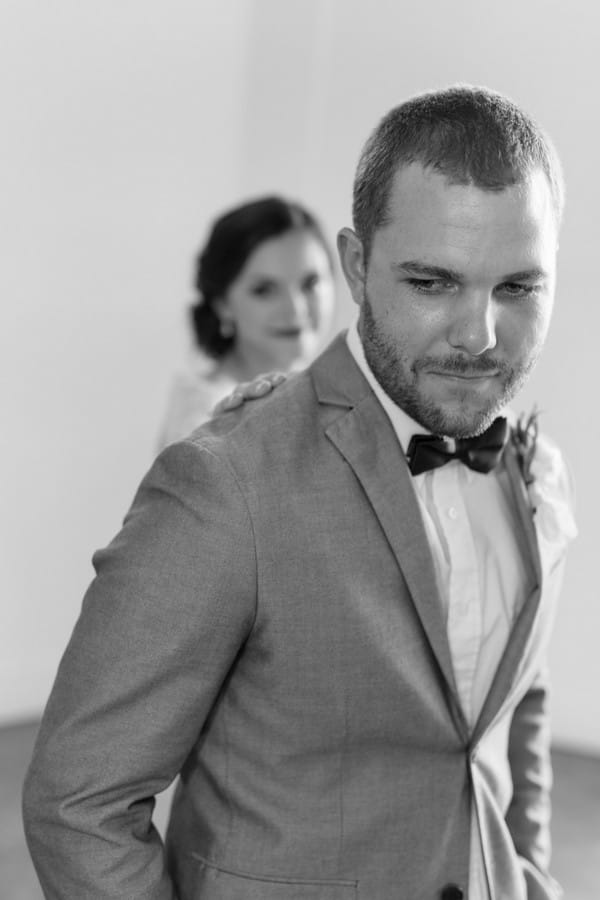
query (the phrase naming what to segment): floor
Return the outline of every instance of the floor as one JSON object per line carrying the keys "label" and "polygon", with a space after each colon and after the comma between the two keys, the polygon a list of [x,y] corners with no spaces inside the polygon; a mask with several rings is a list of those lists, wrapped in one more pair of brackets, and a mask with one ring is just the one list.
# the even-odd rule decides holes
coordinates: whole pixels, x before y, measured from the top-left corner
{"label": "floor", "polygon": [[[554,855],[553,873],[563,886],[566,900],[600,900],[600,759],[556,751],[554,755],[554,770],[555,774],[553,827]],[[29,724],[0,730],[0,900],[42,900],[42,895],[25,846],[20,817],[20,796],[22,780],[29,760],[37,725]],[[158,823],[164,823],[167,805],[163,799],[158,808]]]}

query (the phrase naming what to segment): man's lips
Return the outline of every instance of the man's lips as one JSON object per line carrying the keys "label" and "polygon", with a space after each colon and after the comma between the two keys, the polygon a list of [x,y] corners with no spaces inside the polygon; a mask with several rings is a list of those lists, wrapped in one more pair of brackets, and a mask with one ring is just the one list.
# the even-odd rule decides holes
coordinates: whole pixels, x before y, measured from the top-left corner
{"label": "man's lips", "polygon": [[441,388],[449,391],[486,392],[493,389],[494,383],[499,380],[500,373],[497,369],[485,372],[478,371],[472,372],[461,372],[442,370],[427,370],[427,374],[434,379],[434,384],[437,383]]}
{"label": "man's lips", "polygon": [[485,380],[496,377],[500,374],[498,369],[488,370],[476,370],[462,371],[443,369],[427,369],[426,373],[434,376],[469,381]]}
{"label": "man's lips", "polygon": [[499,372],[477,373],[467,373],[445,372],[432,372],[430,373],[441,377],[452,378],[454,379],[467,381],[486,380],[497,376]]}

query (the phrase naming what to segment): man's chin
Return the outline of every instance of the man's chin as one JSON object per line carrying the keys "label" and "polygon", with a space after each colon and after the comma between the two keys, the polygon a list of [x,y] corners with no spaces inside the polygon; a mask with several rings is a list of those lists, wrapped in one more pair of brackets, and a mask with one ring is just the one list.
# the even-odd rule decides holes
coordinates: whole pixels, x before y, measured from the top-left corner
{"label": "man's chin", "polygon": [[455,404],[447,403],[434,405],[430,403],[424,407],[418,420],[432,433],[455,438],[464,438],[476,436],[485,431],[492,423],[498,414],[500,407],[497,403],[483,407],[464,404]]}
{"label": "man's chin", "polygon": [[495,392],[491,395],[482,396],[481,390],[463,390],[459,392],[451,391],[443,391],[436,397],[431,397],[424,398],[423,408],[432,424],[436,424],[436,430],[427,425],[432,432],[456,438],[463,438],[479,435],[489,427],[503,407],[503,398]]}
{"label": "man's chin", "polygon": [[497,411],[495,407],[492,411],[487,411],[468,414],[458,414],[452,417],[447,415],[443,416],[443,429],[440,433],[450,437],[459,439],[473,437],[482,434],[492,423],[497,415]]}

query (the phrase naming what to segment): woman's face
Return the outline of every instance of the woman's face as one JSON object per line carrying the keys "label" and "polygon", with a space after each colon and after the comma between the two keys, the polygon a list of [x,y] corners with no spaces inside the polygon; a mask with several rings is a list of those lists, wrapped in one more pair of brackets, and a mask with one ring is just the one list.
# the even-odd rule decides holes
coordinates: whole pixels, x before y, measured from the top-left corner
{"label": "woman's face", "polygon": [[309,230],[297,229],[265,241],[256,248],[218,306],[219,315],[224,322],[231,322],[235,329],[235,354],[242,361],[257,371],[288,369],[295,363],[302,364],[317,351],[331,324],[334,305],[334,282],[327,254],[321,243]]}

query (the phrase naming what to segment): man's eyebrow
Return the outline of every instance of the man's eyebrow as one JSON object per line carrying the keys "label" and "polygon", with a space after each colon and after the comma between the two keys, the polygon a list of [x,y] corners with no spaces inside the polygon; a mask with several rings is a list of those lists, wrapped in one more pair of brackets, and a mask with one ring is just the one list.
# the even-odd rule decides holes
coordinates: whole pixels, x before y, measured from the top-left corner
{"label": "man's eyebrow", "polygon": [[402,262],[393,264],[392,269],[397,274],[411,275],[426,278],[437,278],[459,282],[463,280],[461,274],[448,268],[432,265],[414,260],[409,260]]}
{"label": "man's eyebrow", "polygon": [[504,282],[519,281],[521,282],[526,281],[531,281],[529,282],[544,280],[549,277],[547,271],[536,267],[531,269],[521,271],[509,274],[502,279]]}
{"label": "man's eyebrow", "polygon": [[[457,282],[461,282],[463,278],[461,274],[454,270],[413,260],[392,264],[392,269],[396,274],[410,275],[426,279],[434,278]],[[547,279],[549,275],[544,269],[537,267],[508,274],[500,279],[501,282],[533,282]]]}

